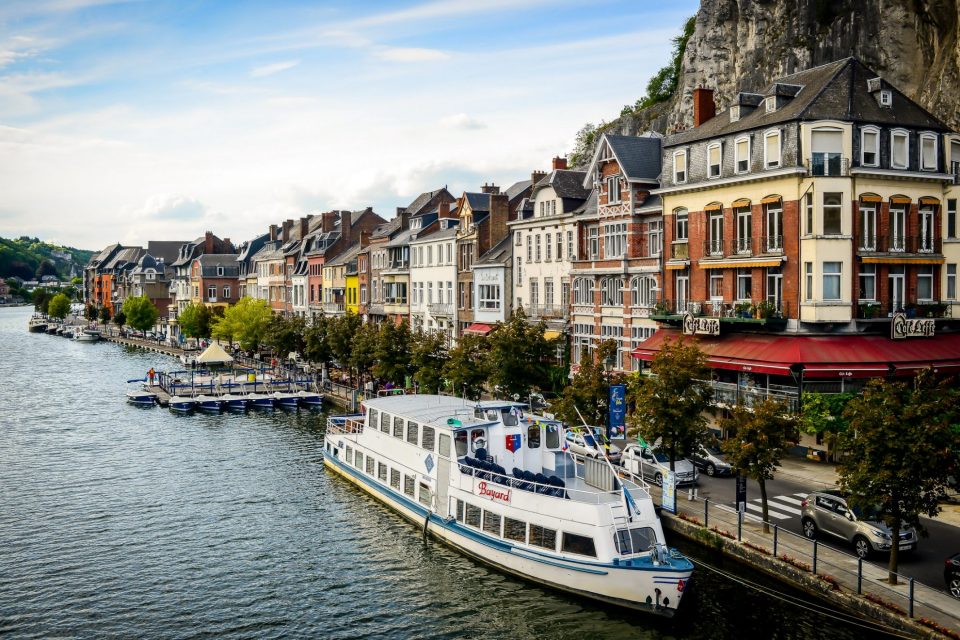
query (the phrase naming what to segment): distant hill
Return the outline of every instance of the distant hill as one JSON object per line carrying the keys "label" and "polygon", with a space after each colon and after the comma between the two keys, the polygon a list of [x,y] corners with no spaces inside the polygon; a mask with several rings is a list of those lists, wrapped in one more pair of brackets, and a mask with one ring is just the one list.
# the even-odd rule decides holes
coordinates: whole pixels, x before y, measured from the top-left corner
{"label": "distant hill", "polygon": [[53,274],[48,264],[41,269],[41,264],[48,262],[52,265],[53,271],[63,279],[68,278],[74,266],[78,275],[82,272],[83,266],[87,263],[95,252],[46,243],[36,238],[23,236],[16,239],[8,239],[0,237],[0,278],[19,277],[26,280],[34,279],[39,275]]}

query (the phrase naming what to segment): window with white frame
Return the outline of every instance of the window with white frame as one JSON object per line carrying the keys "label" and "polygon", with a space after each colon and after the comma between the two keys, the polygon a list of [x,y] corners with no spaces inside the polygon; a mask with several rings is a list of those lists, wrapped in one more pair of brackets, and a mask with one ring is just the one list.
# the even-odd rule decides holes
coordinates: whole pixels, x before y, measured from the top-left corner
{"label": "window with white frame", "polygon": [[530,290],[530,304],[534,307],[539,306],[539,284],[538,279],[534,278],[530,278],[529,282]]}
{"label": "window with white frame", "polygon": [[876,264],[861,264],[859,274],[859,288],[858,299],[864,301],[872,301],[876,299]]}
{"label": "window with white frame", "polygon": [[554,280],[550,277],[544,277],[544,306],[549,308],[553,307],[555,302],[554,297]]}
{"label": "window with white frame", "polygon": [[589,259],[596,260],[600,258],[600,245],[599,226],[592,226],[588,228],[588,245]]}
{"label": "window with white frame", "polygon": [[765,168],[777,168],[781,166],[781,132],[777,129],[764,133],[764,164]]}
{"label": "window with white frame", "polygon": [[609,204],[619,203],[621,199],[621,185],[619,176],[612,176],[607,178],[606,183],[608,200],[607,198],[608,205]]}
{"label": "window with white frame", "polygon": [[604,259],[624,257],[626,252],[627,234],[627,225],[624,221],[619,223],[610,223],[604,225]]}
{"label": "window with white frame", "polygon": [[561,282],[561,287],[560,300],[559,304],[563,306],[570,304],[570,282]]}
{"label": "window with white frame", "polygon": [[737,269],[737,300],[742,301],[748,301],[752,300],[752,270],[748,268]]}
{"label": "window with white frame", "polygon": [[541,241],[542,239],[540,234],[535,235],[535,262],[541,262],[542,252],[542,248]]}
{"label": "window with white frame", "polygon": [[516,243],[515,243],[518,247],[522,246],[522,234],[519,230],[516,233]]}
{"label": "window with white frame", "polygon": [[532,234],[528,234],[526,238],[526,257],[527,263],[531,263],[533,260],[533,247],[532,249],[533,239]]}
{"label": "window with white frame", "polygon": [[367,303],[367,285],[363,284],[360,287],[360,303],[365,304]]}
{"label": "window with white frame", "polygon": [[637,276],[632,279],[631,284],[631,301],[633,306],[644,307],[652,307],[656,301],[656,279],[652,276]]}
{"label": "window with white frame", "polygon": [[[632,351],[640,347],[641,343],[650,338],[657,329],[654,327],[642,326],[638,327],[634,325],[631,329],[631,343]],[[632,358],[632,370],[638,370],[643,366],[643,361],[638,358]]]}
{"label": "window with white frame", "polygon": [[552,246],[553,248],[552,239],[552,233],[545,233],[545,261],[549,262],[552,261]]}
{"label": "window with white frame", "polygon": [[686,241],[688,238],[688,209],[677,209],[674,211],[675,223],[675,240],[680,241]]}
{"label": "window with white frame", "polygon": [[715,269],[710,271],[709,282],[709,290],[710,298],[713,299],[724,300],[723,285],[723,270]]}
{"label": "window with white frame", "polygon": [[516,257],[516,287],[522,287],[523,279],[523,263],[521,257]]}
{"label": "window with white frame", "polygon": [[661,255],[663,246],[663,224],[661,220],[656,220],[648,223],[647,228],[648,257],[657,257]]}
{"label": "window with white frame", "polygon": [[223,288],[223,297],[227,299],[231,298],[231,288],[230,286],[226,286],[224,287]]}
{"label": "window with white frame", "polygon": [[574,232],[571,230],[567,230],[567,258],[570,260],[574,260],[576,256],[574,237]]}
{"label": "window with white frame", "polygon": [[909,147],[909,136],[906,130],[898,129],[891,132],[891,168],[898,169],[908,169]]}
{"label": "window with white frame", "polygon": [[952,198],[946,200],[946,237],[952,239],[957,238],[957,199]]}
{"label": "window with white frame", "polygon": [[601,279],[601,305],[606,306],[623,306],[623,279],[615,277],[606,277]]}
{"label": "window with white frame", "polygon": [[593,334],[593,325],[585,323],[574,323],[571,344],[571,359],[573,364],[579,364],[583,362],[589,357],[591,350],[591,345]]}
{"label": "window with white frame", "polygon": [[929,301],[933,300],[934,286],[934,265],[921,265],[917,267],[917,295],[918,301]]}
{"label": "window with white frame", "polygon": [[212,299],[210,300],[216,299],[217,295],[217,287],[215,286],[208,286],[207,295],[208,299]]}
{"label": "window with white frame", "polygon": [[748,136],[743,136],[736,139],[734,143],[735,165],[735,171],[737,174],[748,172],[750,167],[750,140]]}
{"label": "window with white frame", "polygon": [[765,209],[766,241],[766,251],[771,252],[783,251],[783,211],[782,200],[778,200],[774,202],[769,202],[763,205]]}
{"label": "window with white frame", "polygon": [[842,231],[842,193],[831,192],[823,193],[823,235],[841,235]]}
{"label": "window with white frame", "polygon": [[861,131],[861,164],[864,166],[879,166],[879,148],[880,132],[878,128],[870,126],[864,127]]}
{"label": "window with white frame", "polygon": [[804,197],[805,207],[805,231],[806,235],[814,235],[814,199],[812,191],[808,191]]}
{"label": "window with white frame", "polygon": [[600,338],[601,342],[612,340],[617,343],[617,348],[615,364],[615,368],[622,369],[622,356],[625,349],[623,338],[623,326],[615,325],[601,324]]}
{"label": "window with white frame", "polygon": [[828,261],[823,263],[822,282],[823,284],[822,297],[823,301],[841,301],[841,295],[842,263],[838,261]]}
{"label": "window with white frame", "polygon": [[555,235],[556,249],[556,260],[560,262],[563,258],[563,235],[562,231],[558,231]]}
{"label": "window with white frame", "polygon": [[592,280],[585,278],[576,278],[573,282],[573,303],[576,305],[593,305],[593,295]]}
{"label": "window with white frame", "polygon": [[501,306],[500,297],[501,299],[501,290],[500,285],[490,284],[481,284],[478,288],[478,305],[481,310],[490,311],[499,311]]}
{"label": "window with white frame", "polygon": [[722,158],[721,151],[721,144],[719,142],[708,145],[707,150],[707,174],[709,178],[721,177],[721,162]]}
{"label": "window with white frame", "polygon": [[937,167],[937,135],[930,133],[925,133],[920,135],[920,169],[923,171],[936,171]]}
{"label": "window with white frame", "polygon": [[674,177],[674,182],[679,184],[686,182],[687,176],[687,155],[686,151],[676,151],[673,155]]}
{"label": "window with white frame", "polygon": [[814,278],[813,269],[813,262],[804,262],[805,280],[805,293],[804,297],[806,301],[812,301],[813,299]]}
{"label": "window with white frame", "polygon": [[951,300],[956,300],[957,296],[957,264],[946,264],[946,299]]}

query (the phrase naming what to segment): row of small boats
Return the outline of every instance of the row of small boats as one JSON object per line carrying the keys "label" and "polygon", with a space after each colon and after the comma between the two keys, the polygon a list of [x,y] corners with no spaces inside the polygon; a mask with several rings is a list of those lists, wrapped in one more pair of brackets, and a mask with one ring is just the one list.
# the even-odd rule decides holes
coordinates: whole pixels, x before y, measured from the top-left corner
{"label": "row of small boats", "polygon": [[46,333],[50,335],[56,335],[81,342],[97,342],[101,337],[100,331],[92,328],[51,321],[39,316],[31,318],[28,324],[28,331],[35,333]]}
{"label": "row of small boats", "polygon": [[[323,393],[301,390],[299,391],[278,391],[270,393],[231,393],[218,395],[170,396],[168,403],[170,410],[180,413],[190,413],[194,411],[217,413],[224,411],[245,411],[249,409],[272,410],[276,408],[295,409],[300,407],[313,408],[321,408],[323,401]],[[143,406],[152,406],[157,404],[157,394],[147,389],[127,391],[127,400],[132,404]]]}

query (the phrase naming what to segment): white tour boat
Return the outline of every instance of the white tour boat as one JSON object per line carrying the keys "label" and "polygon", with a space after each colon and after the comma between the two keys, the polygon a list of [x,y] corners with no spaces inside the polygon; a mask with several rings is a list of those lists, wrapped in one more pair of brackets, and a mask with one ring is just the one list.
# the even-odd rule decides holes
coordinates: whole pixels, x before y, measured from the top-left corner
{"label": "white tour boat", "polygon": [[325,440],[324,466],[340,474],[450,546],[499,570],[574,594],[627,607],[673,616],[694,567],[679,551],[666,547],[662,527],[644,483],[620,478],[607,461],[587,458],[577,461],[566,451],[563,423],[523,413],[521,404],[503,401],[474,402],[446,396],[404,395],[369,399],[362,405],[363,415],[329,418]]}

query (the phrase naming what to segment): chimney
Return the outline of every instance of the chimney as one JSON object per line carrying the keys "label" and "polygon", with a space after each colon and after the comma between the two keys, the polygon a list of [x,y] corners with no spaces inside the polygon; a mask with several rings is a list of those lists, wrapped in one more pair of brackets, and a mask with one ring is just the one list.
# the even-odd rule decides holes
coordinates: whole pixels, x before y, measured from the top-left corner
{"label": "chimney", "polygon": [[484,183],[480,191],[485,194],[499,194],[500,190],[498,186],[493,183]]}
{"label": "chimney", "polygon": [[321,214],[322,218],[321,223],[321,231],[325,233],[333,230],[335,226],[337,215],[335,211],[330,211],[328,212],[324,212]]}
{"label": "chimney", "polygon": [[307,236],[309,229],[310,216],[306,217],[301,217],[300,220],[300,236],[299,236],[301,240]]}
{"label": "chimney", "polygon": [[567,169],[567,159],[564,157],[560,157],[558,156],[553,158],[552,163],[552,170],[563,170]]}
{"label": "chimney", "polygon": [[443,201],[438,204],[438,218],[446,218],[450,217],[450,203],[446,201]]}
{"label": "chimney", "polygon": [[694,127],[698,127],[713,118],[716,114],[716,107],[713,96],[714,90],[699,86],[693,90],[694,123]]}
{"label": "chimney", "polygon": [[350,246],[352,243],[352,211],[340,211],[340,215],[341,237],[345,243],[345,246]]}
{"label": "chimney", "polygon": [[213,235],[211,231],[206,231],[205,234],[204,249],[203,253],[208,254],[214,253],[213,239]]}
{"label": "chimney", "polygon": [[541,180],[546,176],[546,172],[540,171],[533,171],[531,174],[531,181],[533,187]]}
{"label": "chimney", "polygon": [[285,245],[291,238],[291,232],[293,227],[294,221],[291,219],[287,219],[289,220],[284,221],[282,227],[282,241]]}
{"label": "chimney", "polygon": [[490,196],[490,211],[488,228],[489,234],[487,246],[482,248],[478,255],[482,255],[501,241],[509,234],[507,223],[509,219],[509,200],[506,194],[496,194]]}
{"label": "chimney", "polygon": [[272,243],[277,240],[277,236],[278,230],[277,225],[271,224],[269,227],[269,239]]}
{"label": "chimney", "polygon": [[365,248],[369,245],[370,237],[371,233],[367,230],[361,230],[360,232],[359,239],[360,247]]}
{"label": "chimney", "polygon": [[398,216],[401,220],[400,225],[400,231],[407,230],[409,227],[410,216],[406,209],[402,209],[398,208]]}

